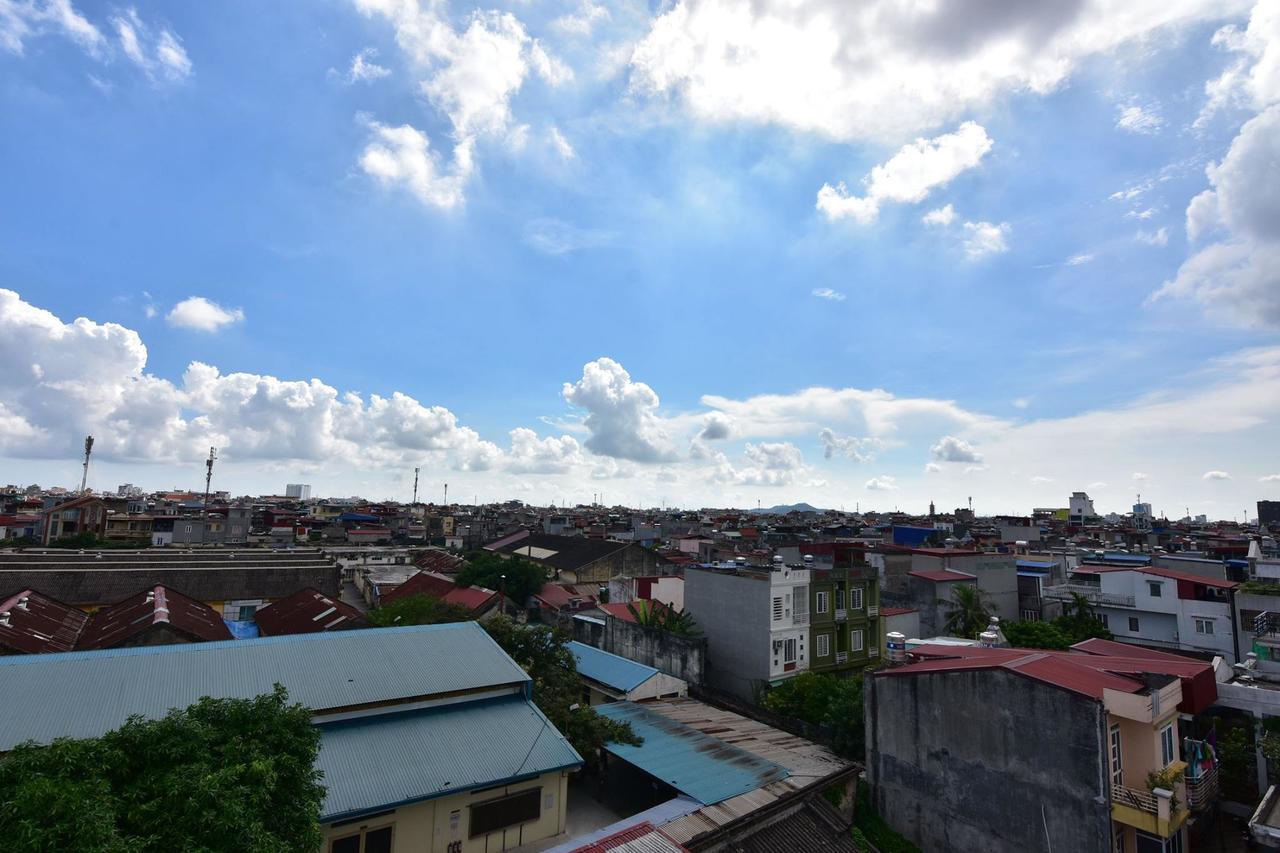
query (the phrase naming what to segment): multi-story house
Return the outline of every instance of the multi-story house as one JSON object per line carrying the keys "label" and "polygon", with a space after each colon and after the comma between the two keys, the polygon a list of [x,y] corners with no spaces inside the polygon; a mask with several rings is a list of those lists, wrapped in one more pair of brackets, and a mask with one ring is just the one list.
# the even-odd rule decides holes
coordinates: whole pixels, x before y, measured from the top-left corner
{"label": "multi-story house", "polygon": [[42,536],[42,544],[48,544],[54,540],[88,533],[101,538],[105,529],[107,514],[105,504],[101,499],[90,496],[84,496],[51,506],[43,510],[44,522]]}
{"label": "multi-story house", "polygon": [[920,646],[904,662],[876,672],[866,681],[867,779],[879,815],[924,850],[1011,853],[1033,850],[1068,850],[1083,853],[1184,853],[1192,848],[1187,829],[1189,816],[1212,807],[1217,795],[1217,765],[1211,751],[1179,731],[1180,715],[1198,715],[1217,700],[1217,685],[1211,663],[1102,640],[1088,640],[1068,652],[984,647]]}
{"label": "multi-story house", "polygon": [[800,566],[787,566],[777,557],[771,566],[751,566],[732,564],[689,566],[685,574],[685,606],[707,638],[707,680],[711,685],[753,702],[765,688],[782,684],[787,679],[809,669],[812,659],[809,641],[811,571]]}
{"label": "multi-story house", "polygon": [[1084,597],[1117,640],[1139,644],[1222,656],[1233,662],[1237,661],[1232,610],[1234,592],[1239,583],[1161,567],[1143,566],[1131,568],[1087,565],[1073,569],[1069,583],[1046,587],[1042,597],[1068,603],[1078,594]]}
{"label": "multi-story house", "polygon": [[849,549],[835,554],[833,565],[825,568],[815,568],[813,555],[805,555],[804,562],[810,573],[809,601],[810,621],[810,670],[817,672],[838,673],[857,671],[875,662],[881,653],[878,582],[876,569],[855,557],[861,553]]}

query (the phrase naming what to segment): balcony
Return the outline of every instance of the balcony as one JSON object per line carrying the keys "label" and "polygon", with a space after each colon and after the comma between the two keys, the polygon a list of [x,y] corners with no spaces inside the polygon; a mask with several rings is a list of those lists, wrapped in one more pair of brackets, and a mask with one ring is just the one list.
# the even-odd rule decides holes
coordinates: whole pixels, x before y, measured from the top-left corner
{"label": "balcony", "polygon": [[1044,588],[1042,598],[1064,601],[1071,601],[1074,594],[1082,595],[1091,605],[1123,607],[1131,608],[1135,606],[1135,597],[1109,593],[1103,593],[1097,585],[1089,584],[1069,583]]}
{"label": "balcony", "polygon": [[809,615],[807,611],[802,613],[798,612],[793,615],[793,626],[807,626],[809,623]]}
{"label": "balcony", "polygon": [[871,605],[867,607],[867,614],[868,618],[877,618],[879,615],[879,607],[876,605]]}
{"label": "balcony", "polygon": [[835,657],[835,661],[837,665],[844,664],[848,662],[848,652],[836,652]]}
{"label": "balcony", "polygon": [[838,621],[843,621],[847,620],[848,616],[848,610],[843,608],[839,608],[834,611],[834,618]]}
{"label": "balcony", "polygon": [[1219,796],[1218,769],[1216,765],[1196,778],[1187,778],[1185,782],[1187,806],[1193,811],[1202,811],[1212,806]]}
{"label": "balcony", "polygon": [[1171,810],[1171,801],[1166,798],[1158,797],[1151,792],[1113,784],[1111,788],[1112,819],[1118,822],[1167,839],[1179,830],[1189,815],[1187,808],[1181,804],[1176,812]]}

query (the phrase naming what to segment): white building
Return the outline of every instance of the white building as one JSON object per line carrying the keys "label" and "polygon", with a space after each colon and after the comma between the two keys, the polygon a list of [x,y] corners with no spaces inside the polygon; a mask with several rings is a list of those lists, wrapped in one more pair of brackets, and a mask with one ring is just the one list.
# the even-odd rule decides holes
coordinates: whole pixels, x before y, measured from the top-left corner
{"label": "white building", "polygon": [[1097,515],[1094,508],[1093,502],[1085,492],[1073,492],[1070,498],[1069,507],[1069,521],[1075,523],[1081,523]]}
{"label": "white building", "polygon": [[285,495],[286,497],[301,500],[308,500],[311,496],[311,486],[307,484],[287,484]]}

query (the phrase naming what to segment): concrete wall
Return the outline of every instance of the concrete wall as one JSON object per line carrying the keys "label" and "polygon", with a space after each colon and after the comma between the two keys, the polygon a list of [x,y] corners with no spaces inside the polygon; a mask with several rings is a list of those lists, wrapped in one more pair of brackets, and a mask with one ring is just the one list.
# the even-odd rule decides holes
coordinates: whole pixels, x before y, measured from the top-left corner
{"label": "concrete wall", "polygon": [[867,680],[867,773],[877,811],[892,826],[928,853],[1027,853],[1050,850],[1078,853],[1108,853],[1111,844],[1109,800],[1107,796],[1104,735],[1106,715],[1103,704],[1000,669],[897,676],[880,673]]}
{"label": "concrete wall", "polygon": [[[402,807],[365,821],[356,821],[340,827],[327,826],[323,828],[325,841],[321,853],[328,851],[332,840],[355,834],[364,828],[371,829],[393,825],[393,850],[429,853],[496,853],[555,836],[565,831],[566,804],[568,775],[567,771],[556,771],[516,784],[450,796]],[[538,819],[515,827],[474,838],[469,837],[469,806],[534,787],[542,788],[542,812]]]}
{"label": "concrete wall", "polygon": [[690,568],[685,575],[685,608],[693,617],[707,639],[707,662],[706,679],[713,687],[730,692],[749,701],[754,699],[756,691],[770,678],[770,584],[767,578],[745,574],[733,574]]}
{"label": "concrete wall", "polygon": [[[610,617],[606,622],[599,647],[608,652],[652,667],[686,682],[701,684],[706,679],[708,643],[706,636],[688,637]],[[584,620],[575,620],[575,627]]]}

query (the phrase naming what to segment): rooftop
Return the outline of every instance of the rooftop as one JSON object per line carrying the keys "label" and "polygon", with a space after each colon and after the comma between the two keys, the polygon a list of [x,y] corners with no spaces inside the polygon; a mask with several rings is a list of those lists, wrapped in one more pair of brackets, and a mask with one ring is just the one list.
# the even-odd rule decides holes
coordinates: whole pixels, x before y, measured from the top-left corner
{"label": "rooftop", "polygon": [[313,588],[304,588],[257,611],[254,618],[262,636],[309,633],[345,629],[365,624],[363,614],[354,607],[336,598],[331,598]]}
{"label": "rooftop", "polygon": [[976,580],[976,576],[969,573],[945,569],[941,570],[913,570],[908,572],[909,575],[915,577],[935,582],[944,582],[967,581]]}
{"label": "rooftop", "polygon": [[575,658],[578,672],[587,678],[624,693],[629,692],[660,672],[656,669],[577,641],[571,641],[568,645]]}

